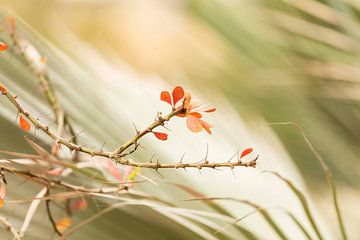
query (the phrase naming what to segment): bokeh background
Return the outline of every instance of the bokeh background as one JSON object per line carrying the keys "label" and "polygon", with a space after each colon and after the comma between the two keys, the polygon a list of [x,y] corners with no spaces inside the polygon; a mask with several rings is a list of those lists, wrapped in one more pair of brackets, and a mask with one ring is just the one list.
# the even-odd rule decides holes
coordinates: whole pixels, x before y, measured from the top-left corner
{"label": "bokeh background", "polygon": [[[134,132],[133,123],[139,128],[144,128],[153,120],[158,111],[167,112],[168,108],[159,102],[159,93],[180,84],[199,98],[216,106],[218,111],[207,118],[215,127],[213,135],[194,134],[187,130],[182,119],[176,120],[169,125],[171,131],[167,142],[159,142],[149,137],[143,140],[146,149],[141,149],[132,157],[139,161],[148,161],[154,154],[163,162],[177,162],[184,152],[186,161],[198,161],[203,158],[209,145],[209,161],[220,161],[228,160],[237,150],[252,146],[260,156],[257,169],[235,169],[235,178],[231,171],[197,170],[182,171],[168,170],[161,171],[162,177],[152,171],[142,170],[143,174],[160,182],[159,187],[146,183],[136,188],[149,194],[170,201],[183,208],[211,211],[199,203],[183,202],[190,197],[164,181],[180,182],[209,196],[249,199],[267,208],[290,239],[305,239],[301,232],[278,207],[289,209],[310,228],[300,204],[285,184],[273,176],[262,173],[263,170],[274,170],[292,180],[307,196],[325,239],[341,239],[330,194],[321,166],[297,129],[290,125],[268,125],[272,122],[295,122],[301,127],[329,166],[333,173],[348,235],[354,239],[360,237],[358,225],[360,218],[360,167],[359,162],[360,146],[360,61],[360,2],[349,0],[262,0],[166,0],[85,0],[0,0],[3,15],[10,14],[18,18],[24,35],[47,57],[51,77],[60,101],[75,122],[83,143],[99,146],[104,142],[109,150],[131,137]],[[248,238],[233,230],[227,230],[229,235],[214,235],[211,229],[197,230],[185,224],[174,223],[158,212],[140,207],[132,207],[117,210],[96,220],[73,235],[73,239],[146,239],[244,239]],[[17,92],[29,108],[44,114],[49,110],[39,90],[36,78],[25,64],[10,53],[0,54],[1,82]],[[14,121],[16,113],[5,101],[0,100],[0,148],[31,152]],[[277,234],[256,212],[239,223],[261,239],[278,239]],[[28,239],[50,239],[52,230],[44,213],[39,213],[29,231]],[[20,199],[36,194],[36,188],[29,183],[28,191],[17,191],[25,185],[12,183],[10,199]],[[247,214],[252,208],[233,202],[217,202],[237,217]],[[17,205],[8,210],[4,209],[8,217],[19,223],[27,205]],[[79,220],[95,213],[96,207],[80,215]],[[49,139],[42,137],[43,143],[50,143]],[[217,222],[219,229],[225,224]],[[39,234],[40,229],[47,234]]]}

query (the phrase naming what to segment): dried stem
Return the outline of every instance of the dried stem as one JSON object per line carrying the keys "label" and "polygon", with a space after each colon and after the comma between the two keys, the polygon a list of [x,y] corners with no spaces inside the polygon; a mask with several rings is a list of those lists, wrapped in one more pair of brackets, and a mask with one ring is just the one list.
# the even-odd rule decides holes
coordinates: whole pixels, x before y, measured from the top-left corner
{"label": "dried stem", "polygon": [[19,233],[18,230],[17,230],[9,223],[7,219],[1,216],[0,217],[0,225],[1,225],[8,231],[13,235],[13,239],[16,240],[22,240],[22,238]]}
{"label": "dried stem", "polygon": [[[58,230],[58,229],[56,225],[56,223],[53,217],[51,212],[50,205],[51,200],[50,199],[46,199],[45,201],[46,209],[48,216],[49,219],[55,232],[60,236],[63,234]],[[50,194],[50,188],[47,188],[47,191],[45,196],[48,197]]]}
{"label": "dried stem", "polygon": [[15,174],[28,178],[32,181],[36,182],[46,187],[52,188],[57,186],[65,189],[77,192],[86,193],[102,193],[104,194],[117,193],[121,191],[126,189],[127,188],[121,185],[119,186],[121,187],[99,188],[86,188],[81,186],[70,184],[58,179],[52,179],[44,176],[38,175],[29,171],[25,170],[20,170],[7,165],[8,164],[0,164],[0,166],[2,170],[10,173]]}

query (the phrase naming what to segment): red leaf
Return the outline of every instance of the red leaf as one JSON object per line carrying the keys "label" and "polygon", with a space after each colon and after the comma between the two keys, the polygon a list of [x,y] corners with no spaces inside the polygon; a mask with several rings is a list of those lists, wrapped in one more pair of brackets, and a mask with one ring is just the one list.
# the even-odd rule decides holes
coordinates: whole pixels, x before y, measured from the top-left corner
{"label": "red leaf", "polygon": [[156,135],[154,136],[160,140],[164,141],[168,139],[168,134],[160,132],[153,132],[154,135]]}
{"label": "red leaf", "polygon": [[8,49],[8,44],[4,43],[5,42],[0,42],[0,51],[4,51]]}
{"label": "red leaf", "polygon": [[165,91],[162,91],[160,97],[161,101],[163,101],[169,103],[171,106],[172,104],[171,97],[169,92]]}
{"label": "red leaf", "polygon": [[253,151],[253,148],[248,148],[244,150],[241,154],[240,159],[249,154]]}
{"label": "red leaf", "polygon": [[63,168],[59,167],[58,168],[54,168],[54,169],[48,171],[47,174],[49,175],[56,176],[60,176],[63,172]]}
{"label": "red leaf", "polygon": [[77,210],[82,210],[87,208],[87,202],[84,198],[80,198],[78,199],[70,205],[70,208],[72,211]]}
{"label": "red leaf", "polygon": [[6,94],[7,93],[7,89],[0,84],[0,91],[2,94]]}
{"label": "red leaf", "polygon": [[173,106],[175,106],[177,102],[183,98],[185,94],[184,89],[180,86],[176,86],[173,90],[172,94],[173,100]]}
{"label": "red leaf", "polygon": [[25,131],[29,131],[30,129],[31,128],[29,123],[20,115],[20,125],[21,129],[23,129]]}

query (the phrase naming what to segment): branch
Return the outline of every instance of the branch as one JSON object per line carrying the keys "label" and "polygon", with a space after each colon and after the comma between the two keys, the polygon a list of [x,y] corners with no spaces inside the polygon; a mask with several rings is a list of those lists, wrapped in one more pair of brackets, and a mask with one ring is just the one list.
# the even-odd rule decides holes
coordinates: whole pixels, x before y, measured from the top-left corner
{"label": "branch", "polygon": [[7,219],[1,216],[0,217],[0,225],[1,225],[8,231],[12,234],[15,240],[22,240],[22,238],[17,230],[9,223]]}
{"label": "branch", "polygon": [[156,163],[152,162],[143,163],[123,158],[125,150],[137,143],[140,138],[151,132],[157,127],[162,126],[173,117],[187,110],[183,107],[177,110],[174,110],[164,117],[160,117],[147,128],[137,134],[127,142],[118,148],[111,152],[107,151],[97,151],[90,148],[80,146],[50,131],[49,127],[41,124],[38,119],[33,116],[22,107],[18,101],[16,96],[12,96],[7,90],[2,92],[16,108],[20,114],[23,114],[36,128],[41,130],[54,140],[56,143],[61,144],[67,147],[72,151],[77,151],[85,153],[92,156],[99,156],[114,160],[118,163],[124,165],[153,169],[170,168],[174,169],[183,168],[183,169],[190,168],[195,168],[199,169],[206,168],[233,168],[242,166],[243,167],[256,167],[257,157],[253,160],[249,162],[243,162],[239,159],[235,162],[230,162],[230,161],[219,163],[211,163],[206,161],[195,163],[187,163],[165,164],[157,162]]}
{"label": "branch", "polygon": [[[55,232],[60,236],[63,234],[58,230],[58,229],[56,225],[56,223],[53,217],[51,212],[50,205],[51,200],[50,199],[46,199],[45,201],[46,209],[48,216],[49,219]],[[47,191],[45,196],[48,197],[50,193],[50,188],[47,188]]]}
{"label": "branch", "polygon": [[12,167],[4,164],[0,164],[2,170],[11,173],[23,176],[28,178],[33,181],[38,183],[46,187],[54,187],[56,186],[64,188],[72,191],[84,193],[102,193],[104,194],[117,193],[121,191],[126,189],[126,187],[121,185],[129,182],[126,182],[120,183],[120,187],[100,188],[87,188],[80,186],[67,183],[61,180],[48,178],[48,177],[38,175],[26,170],[19,170]]}

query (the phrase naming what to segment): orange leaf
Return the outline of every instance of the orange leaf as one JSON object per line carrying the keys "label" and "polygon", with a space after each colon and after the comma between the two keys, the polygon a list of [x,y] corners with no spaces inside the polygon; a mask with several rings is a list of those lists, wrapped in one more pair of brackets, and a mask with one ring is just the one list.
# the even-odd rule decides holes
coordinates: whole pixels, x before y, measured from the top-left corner
{"label": "orange leaf", "polygon": [[203,117],[202,116],[200,113],[196,112],[192,112],[188,114],[194,117],[199,118],[199,119]]}
{"label": "orange leaf", "polygon": [[65,217],[56,222],[56,226],[59,231],[62,232],[63,232],[71,225],[72,221],[70,217]]}
{"label": "orange leaf", "polygon": [[248,148],[244,150],[241,154],[240,159],[249,154],[253,151],[253,148]]}
{"label": "orange leaf", "polygon": [[188,91],[185,95],[185,101],[184,108],[185,106],[187,113],[191,108],[190,104],[191,100],[191,95]]}
{"label": "orange leaf", "polygon": [[59,167],[58,168],[54,168],[54,169],[48,171],[47,174],[49,175],[56,176],[60,176],[63,172],[63,168]]}
{"label": "orange leaf", "polygon": [[201,121],[201,123],[206,132],[209,132],[207,133],[212,134],[211,129],[210,128],[214,127],[210,124],[204,121]]}
{"label": "orange leaf", "polygon": [[153,132],[154,135],[156,135],[154,136],[160,140],[164,141],[168,139],[168,134],[160,132]]}
{"label": "orange leaf", "polygon": [[31,127],[30,128],[30,124],[21,116],[23,115],[20,115],[20,125],[21,129],[23,129],[25,131],[29,131]]}
{"label": "orange leaf", "polygon": [[201,120],[197,118],[192,116],[188,116],[187,119],[186,124],[187,122],[187,126],[189,130],[195,133],[202,131],[203,127],[202,121]]}
{"label": "orange leaf", "polygon": [[171,105],[172,105],[172,101],[171,98],[170,93],[166,91],[162,91],[160,97],[161,101],[163,101],[169,103]]}
{"label": "orange leaf", "polygon": [[108,169],[112,176],[114,176],[117,180],[121,180],[122,179],[121,176],[119,169],[117,168],[113,161],[109,159],[107,162]]}
{"label": "orange leaf", "polygon": [[173,100],[173,106],[175,106],[177,102],[183,98],[185,94],[184,91],[184,89],[180,86],[176,86],[173,90],[172,94]]}
{"label": "orange leaf", "polygon": [[5,42],[0,42],[0,51],[4,51],[8,49],[8,44],[4,43]]}
{"label": "orange leaf", "polygon": [[0,186],[0,208],[2,208],[4,204],[4,200],[6,196],[6,189],[5,185],[2,181],[1,179]]}
{"label": "orange leaf", "polygon": [[7,93],[7,89],[0,84],[0,91],[2,94],[6,94]]}
{"label": "orange leaf", "polygon": [[70,208],[72,211],[77,210],[82,210],[87,208],[87,202],[84,198],[80,198],[78,199],[70,205]]}
{"label": "orange leaf", "polygon": [[216,110],[216,108],[214,107],[212,108],[210,108],[203,111],[207,113],[215,112]]}

